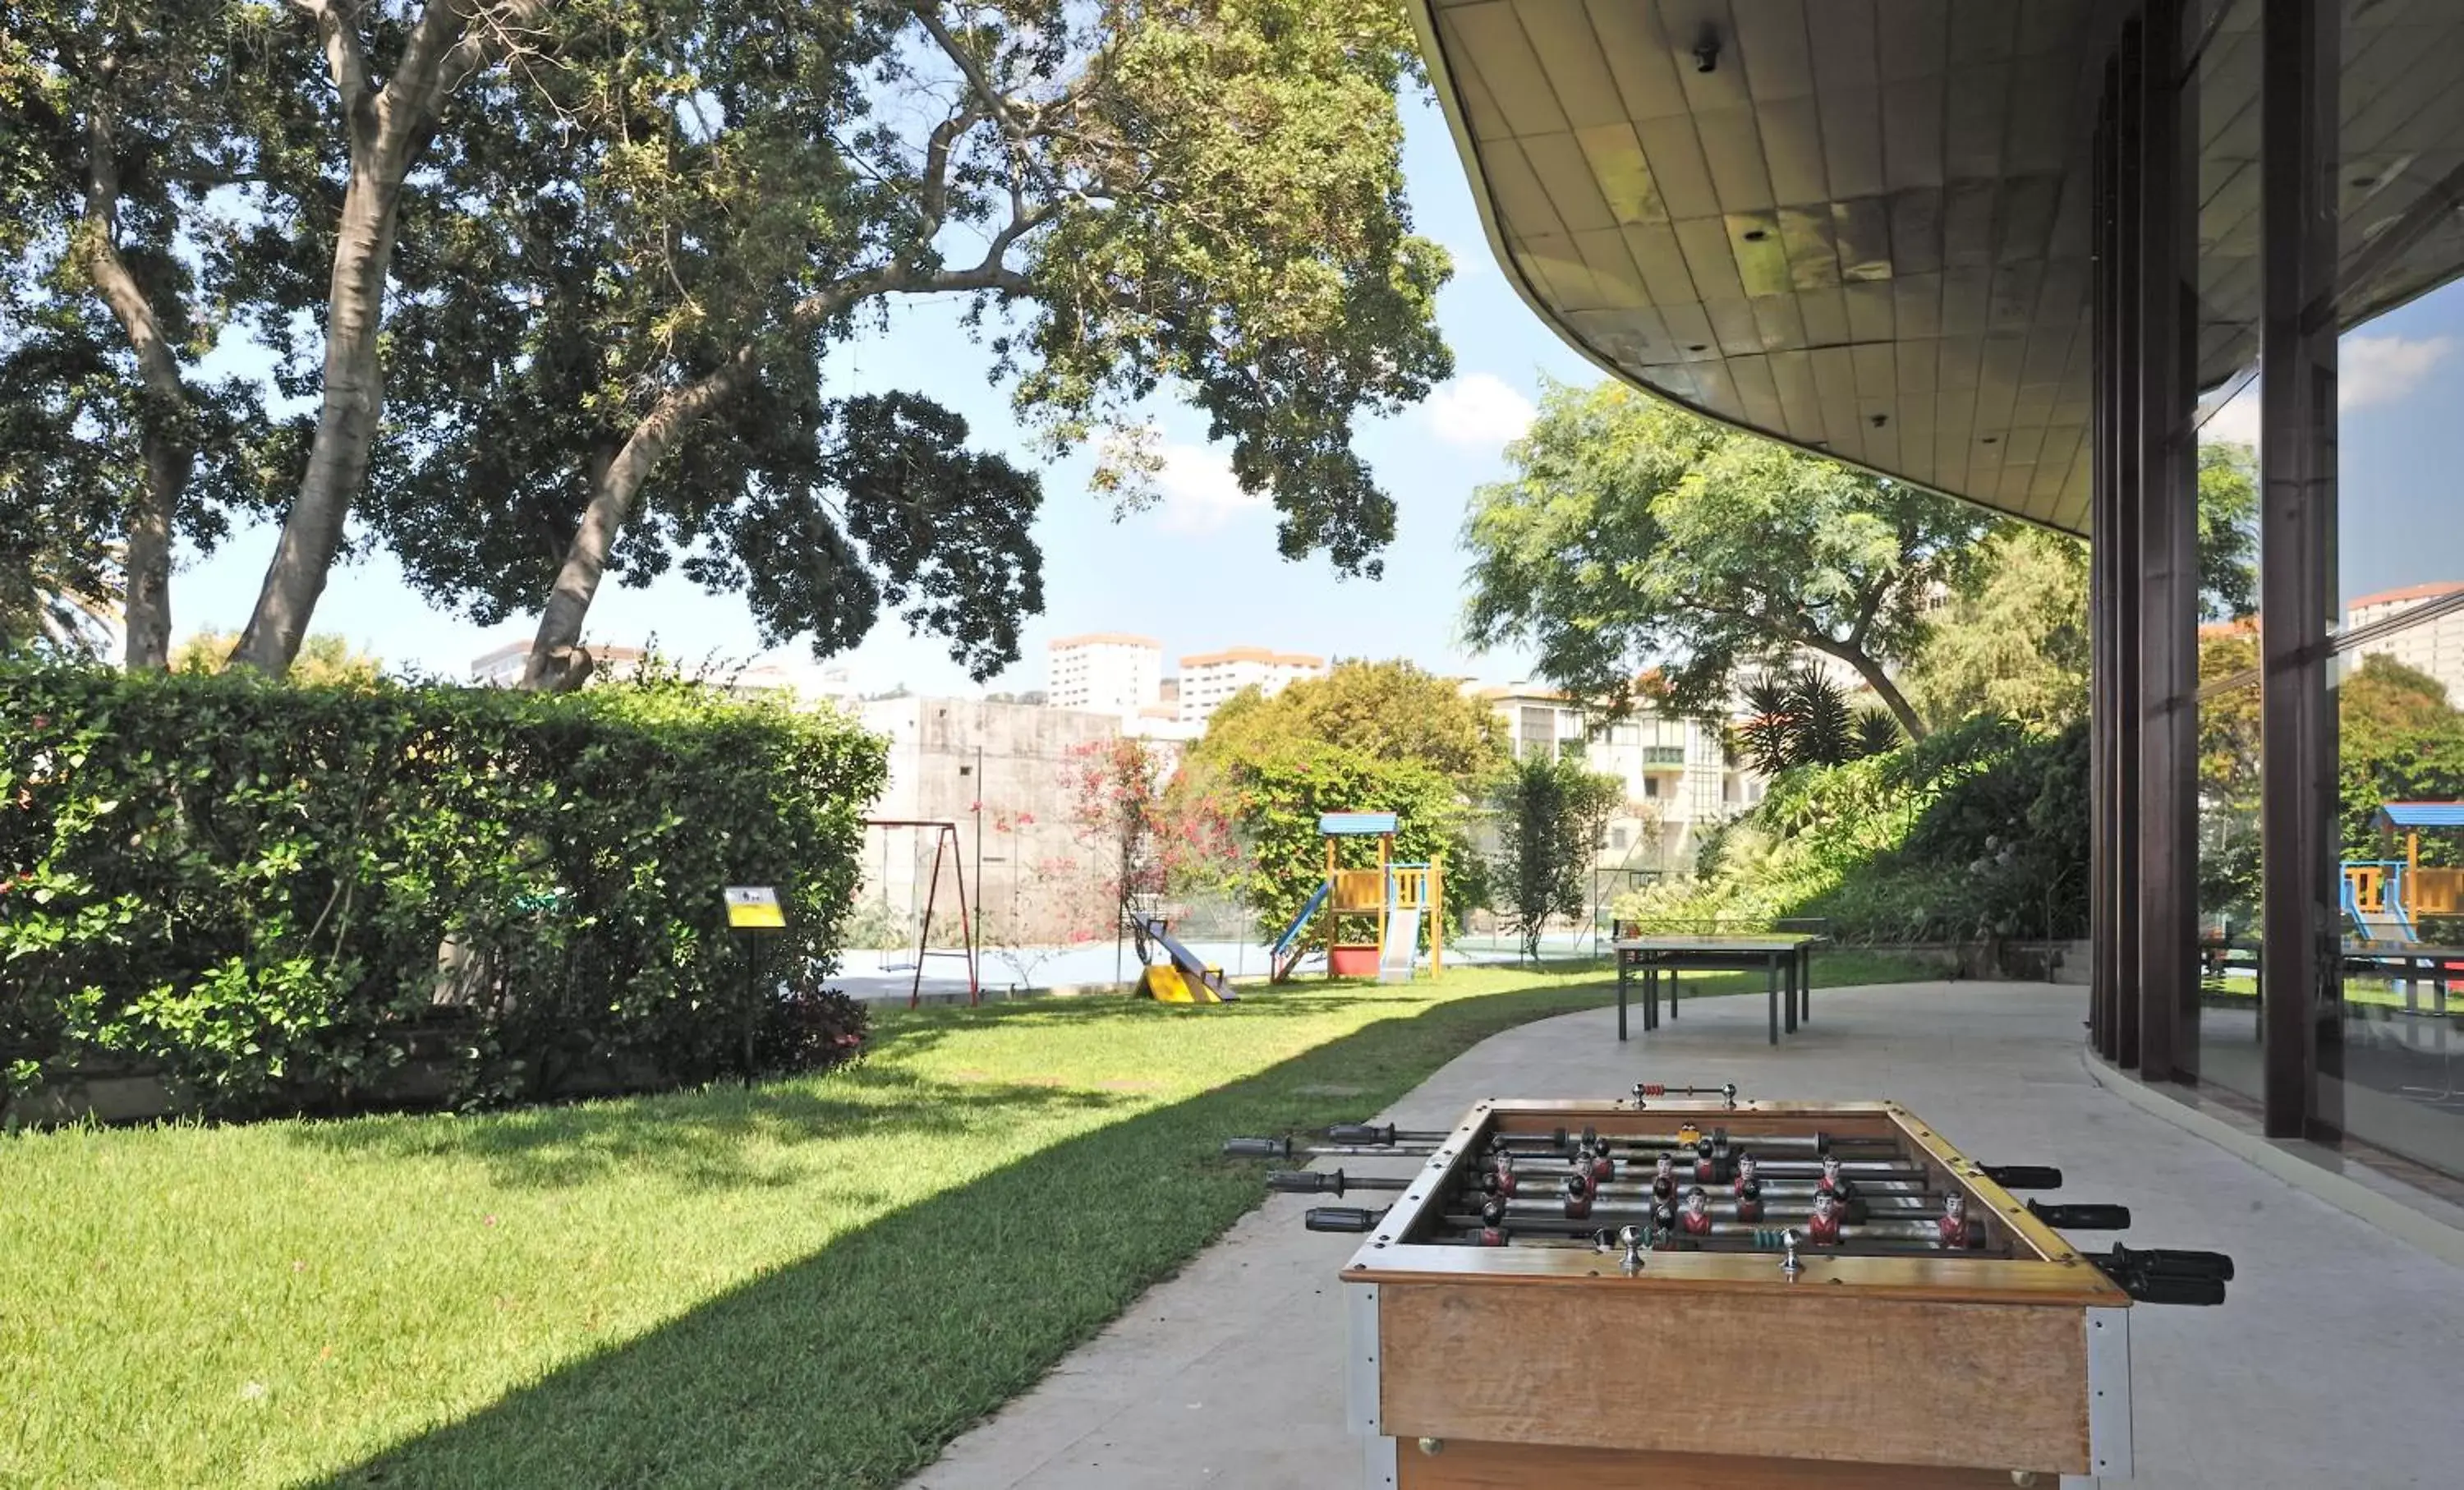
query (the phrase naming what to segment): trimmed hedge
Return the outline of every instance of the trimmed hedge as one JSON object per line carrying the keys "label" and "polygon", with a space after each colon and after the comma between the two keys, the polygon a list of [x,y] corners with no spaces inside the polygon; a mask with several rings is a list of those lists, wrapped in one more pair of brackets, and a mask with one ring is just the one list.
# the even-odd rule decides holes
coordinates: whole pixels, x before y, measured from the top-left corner
{"label": "trimmed hedge", "polygon": [[764,946],[764,982],[812,994],[835,968],[839,930],[858,881],[863,814],[885,779],[884,746],[844,717],[744,701],[674,679],[613,685],[561,696],[384,682],[297,688],[239,673],[131,676],[101,668],[0,662],[0,1060],[11,1096],[113,1067],[160,1074],[201,1111],[339,1110],[391,1098],[414,1057],[431,1097],[459,1105],[548,1098],[582,1089],[698,1081],[737,1068],[743,1047],[748,980],[740,943],[725,931],[719,889],[730,883],[780,885],[792,929]]}

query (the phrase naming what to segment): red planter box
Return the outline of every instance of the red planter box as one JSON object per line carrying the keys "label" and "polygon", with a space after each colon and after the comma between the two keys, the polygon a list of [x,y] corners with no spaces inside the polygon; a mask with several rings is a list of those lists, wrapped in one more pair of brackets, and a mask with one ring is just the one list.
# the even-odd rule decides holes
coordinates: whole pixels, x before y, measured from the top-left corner
{"label": "red planter box", "polygon": [[1377,975],[1380,949],[1374,945],[1336,946],[1329,950],[1330,975],[1337,976],[1373,978]]}

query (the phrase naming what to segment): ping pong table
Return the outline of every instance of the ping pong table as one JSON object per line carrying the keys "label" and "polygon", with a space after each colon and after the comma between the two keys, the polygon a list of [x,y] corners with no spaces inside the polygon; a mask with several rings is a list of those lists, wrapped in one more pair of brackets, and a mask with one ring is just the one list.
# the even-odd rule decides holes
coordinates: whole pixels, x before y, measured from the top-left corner
{"label": "ping pong table", "polygon": [[1675,1019],[1678,1005],[1677,974],[1691,971],[1765,971],[1769,1010],[1769,1042],[1776,1046],[1783,1028],[1793,1034],[1801,1019],[1810,1022],[1811,954],[1815,946],[1827,939],[1818,933],[1791,931],[1739,933],[1639,931],[1614,939],[1617,972],[1617,1029],[1620,1041],[1628,1039],[1628,994],[1639,978],[1643,991],[1643,1027],[1646,1032],[1659,1027],[1661,974],[1667,974],[1668,1014]]}

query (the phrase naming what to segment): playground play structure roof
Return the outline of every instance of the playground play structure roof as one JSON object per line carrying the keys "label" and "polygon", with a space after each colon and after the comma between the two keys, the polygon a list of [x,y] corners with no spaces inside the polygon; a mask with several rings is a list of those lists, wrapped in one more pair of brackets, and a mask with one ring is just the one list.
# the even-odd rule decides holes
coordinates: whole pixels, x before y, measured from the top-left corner
{"label": "playground play structure roof", "polygon": [[2464,828],[2464,802],[2402,801],[2383,803],[2378,816],[2381,826],[2399,828]]}

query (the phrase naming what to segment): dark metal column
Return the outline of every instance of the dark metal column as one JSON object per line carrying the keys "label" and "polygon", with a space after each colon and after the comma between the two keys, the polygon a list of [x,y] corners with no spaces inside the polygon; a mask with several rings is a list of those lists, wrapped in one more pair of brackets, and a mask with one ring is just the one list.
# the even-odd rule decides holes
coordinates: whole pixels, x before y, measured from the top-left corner
{"label": "dark metal column", "polygon": [[2114,313],[2111,441],[2114,480],[2111,525],[2099,537],[2108,555],[2109,612],[2113,632],[2112,783],[2116,812],[2111,820],[2114,911],[2111,929],[2119,963],[2112,1059],[2127,1068],[2142,1063],[2141,937],[2142,801],[2142,595],[2139,550],[2144,484],[2145,327],[2145,90],[2142,80],[2145,25],[2135,19],[2124,26],[2117,58],[2112,163],[2112,227]]}
{"label": "dark metal column", "polygon": [[2135,713],[2140,725],[2139,836],[2140,924],[2136,955],[2140,1070],[2146,1080],[2172,1080],[2195,1055],[2197,897],[2197,562],[2195,393],[2188,340],[2195,321],[2195,157],[2185,163],[2181,52],[2182,0],[2147,0],[2139,58],[2140,187],[2135,222],[2140,281],[2135,348],[2140,383],[2132,451],[2139,469],[2135,559],[2140,648]]}
{"label": "dark metal column", "polygon": [[2330,685],[2330,634],[2335,624],[2337,349],[2335,306],[2337,89],[2342,5],[2338,0],[2263,0],[2261,126],[2263,322],[2261,331],[2262,886],[2264,1107],[2270,1136],[2299,1137],[2315,1128],[2320,1020],[2338,1011],[2341,937],[2335,838],[2337,726]]}
{"label": "dark metal column", "polygon": [[2113,239],[2112,124],[2118,69],[2109,62],[2093,149],[2092,253],[2091,544],[2089,553],[2091,775],[2090,916],[2091,954],[2090,1035],[2093,1048],[2108,1061],[2114,1057],[2121,960],[2115,936],[2114,828],[2118,814],[2113,777],[2113,582],[2115,459],[2113,303]]}

